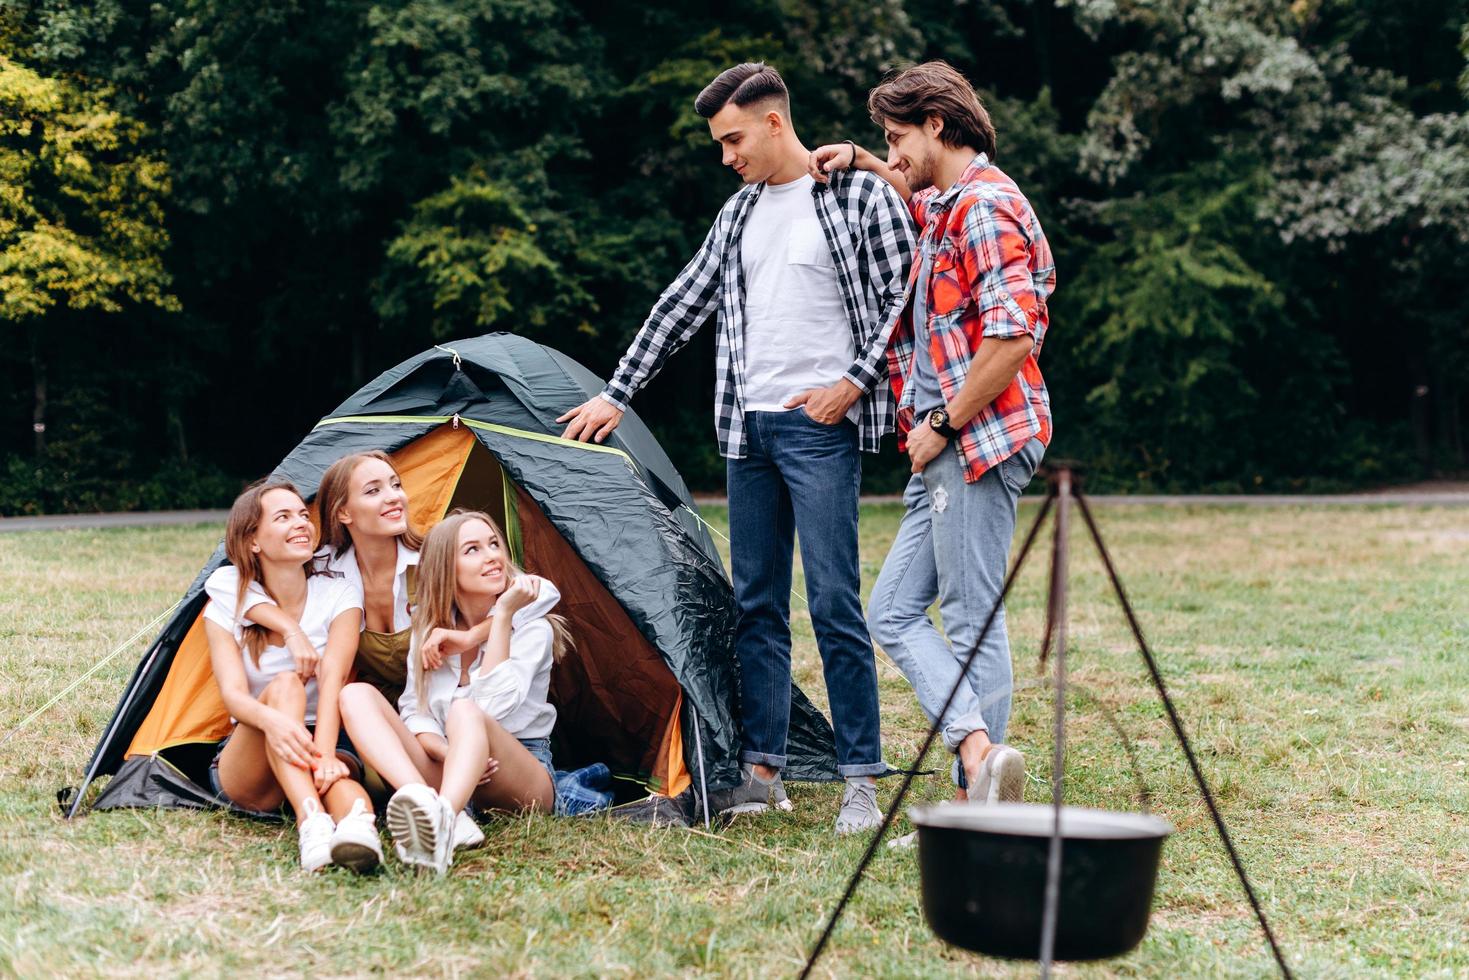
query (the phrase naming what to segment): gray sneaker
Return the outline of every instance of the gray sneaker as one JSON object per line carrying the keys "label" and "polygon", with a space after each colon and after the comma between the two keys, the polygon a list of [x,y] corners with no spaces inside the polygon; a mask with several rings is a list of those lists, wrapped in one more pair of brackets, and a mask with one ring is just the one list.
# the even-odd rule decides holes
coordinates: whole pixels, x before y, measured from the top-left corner
{"label": "gray sneaker", "polygon": [[840,810],[836,820],[835,829],[838,835],[851,834],[875,829],[882,823],[882,814],[877,805],[876,784],[865,779],[852,779],[847,782]]}
{"label": "gray sneaker", "polygon": [[769,783],[754,775],[753,766],[741,765],[741,782],[730,788],[709,792],[708,805],[712,815],[727,819],[743,814],[764,812],[773,804],[788,811],[791,807],[787,799],[779,774]]}

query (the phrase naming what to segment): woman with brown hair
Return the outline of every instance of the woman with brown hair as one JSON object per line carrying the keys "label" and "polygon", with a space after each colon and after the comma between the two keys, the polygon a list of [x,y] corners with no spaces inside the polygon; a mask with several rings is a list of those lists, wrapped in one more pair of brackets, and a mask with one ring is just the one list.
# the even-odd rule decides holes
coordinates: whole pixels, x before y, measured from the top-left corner
{"label": "woman with brown hair", "polygon": [[[226,526],[225,549],[232,566],[217,569],[209,579],[211,598],[203,613],[214,678],[235,726],[211,763],[210,781],[218,798],[248,812],[266,814],[288,801],[297,816],[301,867],[311,872],[333,862],[362,873],[381,861],[381,848],[368,795],[353,777],[361,765],[341,735],[337,698],[351,665],[362,618],[361,592],[345,580],[310,573],[317,535],[307,508],[292,484],[282,480],[263,480],[246,489],[235,501]],[[311,649],[311,671],[303,674],[285,635],[246,619],[243,612],[267,601],[291,619],[299,648]]]}
{"label": "woman with brown hair", "polygon": [[[502,532],[488,514],[458,511],[433,529],[425,541],[420,562],[419,602],[414,611],[407,684],[399,704],[401,720],[395,740],[382,728],[359,744],[364,756],[398,790],[387,805],[387,822],[401,860],[444,874],[452,860],[456,821],[467,804],[502,810],[551,812],[555,803],[554,774],[549,742],[557,711],[547,702],[552,663],[571,645],[563,617],[549,614],[561,597],[552,583],[523,572],[512,563]],[[463,653],[447,651],[442,635],[488,622],[488,639]],[[493,781],[484,776],[490,758],[499,760]]]}
{"label": "woman with brown hair", "polygon": [[[343,725],[355,744],[381,735],[392,740],[402,726],[396,706],[405,684],[411,620],[422,537],[411,527],[408,498],[399,475],[386,452],[370,451],[341,457],[322,476],[316,503],[324,545],[315,557],[318,568],[355,586],[362,596],[364,614],[355,657],[356,681],[344,687],[339,700]],[[247,619],[284,635],[302,678],[312,676],[316,656],[289,613],[266,601],[246,609]],[[439,637],[447,649],[468,649],[486,641],[490,624],[484,623],[467,632]],[[466,814],[457,823],[456,847],[471,847],[483,842],[483,834]],[[234,583],[223,577],[219,585],[227,592]],[[495,769],[491,762],[485,773],[486,779]]]}

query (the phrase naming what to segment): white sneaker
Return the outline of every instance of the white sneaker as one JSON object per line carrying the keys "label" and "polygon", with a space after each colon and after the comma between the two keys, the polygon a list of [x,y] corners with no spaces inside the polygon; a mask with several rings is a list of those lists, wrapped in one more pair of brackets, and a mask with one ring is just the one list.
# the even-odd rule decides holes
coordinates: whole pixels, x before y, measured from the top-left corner
{"label": "white sneaker", "polygon": [[452,838],[454,850],[477,848],[485,842],[485,835],[474,819],[470,815],[467,808],[458,813],[455,818]]}
{"label": "white sneaker", "polygon": [[365,801],[358,799],[353,804],[351,811],[337,823],[330,840],[330,854],[332,862],[358,873],[365,873],[374,869],[382,860],[381,842],[376,825],[375,815],[368,810]]}
{"label": "white sneaker", "polygon": [[1023,756],[1016,750],[1004,744],[995,744],[983,760],[976,786],[970,789],[970,802],[1022,802],[1025,776]]}
{"label": "white sneaker", "polygon": [[446,872],[452,861],[452,839],[454,823],[454,813],[440,795],[426,784],[409,784],[398,790],[389,801],[386,814],[387,825],[394,839],[396,852],[403,863],[431,870],[441,875]]}
{"label": "white sneaker", "polygon": [[316,871],[332,862],[331,843],[335,827],[334,820],[313,801],[307,803],[308,814],[298,827],[300,861],[302,869],[308,872]]}

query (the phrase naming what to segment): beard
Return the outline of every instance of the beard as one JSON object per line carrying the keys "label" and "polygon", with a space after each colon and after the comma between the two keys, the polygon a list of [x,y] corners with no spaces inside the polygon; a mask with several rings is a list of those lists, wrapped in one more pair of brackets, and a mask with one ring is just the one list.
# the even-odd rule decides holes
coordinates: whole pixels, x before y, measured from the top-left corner
{"label": "beard", "polygon": [[907,175],[907,181],[910,192],[915,193],[933,186],[936,166],[933,154],[927,154],[923,157],[913,161]]}

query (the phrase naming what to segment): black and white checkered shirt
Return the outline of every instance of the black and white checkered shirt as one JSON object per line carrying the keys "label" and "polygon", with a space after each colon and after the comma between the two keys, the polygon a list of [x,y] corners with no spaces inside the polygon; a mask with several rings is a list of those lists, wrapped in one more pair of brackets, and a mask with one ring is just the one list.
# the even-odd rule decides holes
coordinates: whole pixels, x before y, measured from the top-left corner
{"label": "black and white checkered shirt", "polygon": [[[813,184],[816,213],[831,251],[856,354],[844,377],[864,393],[859,405],[860,446],[866,451],[877,452],[882,435],[892,430],[894,414],[885,351],[904,302],[907,273],[915,248],[909,211],[899,195],[885,181],[863,170],[832,173],[829,184]],[[763,183],[742,187],[721,209],[699,251],[661,295],[601,396],[622,409],[717,309],[719,326],[715,399],[716,427],[722,456],[742,459],[746,454],[744,415],[744,278],[740,247],[745,221],[764,187]]]}

